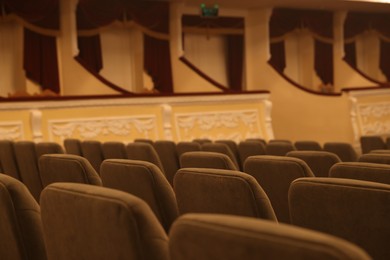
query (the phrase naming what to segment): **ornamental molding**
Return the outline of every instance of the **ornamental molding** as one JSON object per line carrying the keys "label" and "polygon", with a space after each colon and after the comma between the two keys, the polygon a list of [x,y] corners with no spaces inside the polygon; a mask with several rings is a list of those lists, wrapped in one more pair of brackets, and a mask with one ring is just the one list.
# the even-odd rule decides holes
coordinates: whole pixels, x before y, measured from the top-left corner
{"label": "ornamental molding", "polygon": [[24,137],[23,122],[21,121],[6,121],[0,123],[0,139],[3,140],[13,140],[11,141],[22,140]]}
{"label": "ornamental molding", "polygon": [[[179,141],[189,141],[198,138],[207,138],[212,140],[225,139],[233,140],[237,142],[246,138],[263,137],[264,135],[261,128],[259,111],[255,109],[251,110],[218,111],[202,112],[204,113],[175,113],[174,117],[177,135]],[[201,132],[200,135],[197,131]]]}
{"label": "ornamental molding", "polygon": [[390,102],[380,102],[382,103],[377,103],[357,104],[357,113],[359,117],[360,135],[390,135]]}
{"label": "ornamental molding", "polygon": [[137,115],[139,116],[111,117],[73,119],[55,120],[49,120],[48,123],[49,132],[51,141],[58,137],[62,140],[66,138],[77,136],[83,139],[90,139],[97,138],[100,136],[114,135],[123,137],[132,136],[141,136],[146,138],[157,139],[158,137],[156,117],[155,115]]}

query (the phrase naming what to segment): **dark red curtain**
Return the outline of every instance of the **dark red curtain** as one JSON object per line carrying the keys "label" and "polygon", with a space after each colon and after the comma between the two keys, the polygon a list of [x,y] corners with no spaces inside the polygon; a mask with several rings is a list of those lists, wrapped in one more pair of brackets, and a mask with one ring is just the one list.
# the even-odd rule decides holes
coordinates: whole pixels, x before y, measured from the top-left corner
{"label": "dark red curtain", "polygon": [[268,61],[271,66],[277,71],[282,74],[284,73],[284,70],[286,66],[285,55],[285,46],[284,41],[279,41],[281,42],[271,43],[270,48],[271,57],[269,61]]}
{"label": "dark red curtain", "polygon": [[56,93],[60,93],[60,88],[58,72],[57,52],[56,43],[56,38],[54,37],[41,35],[31,31],[25,28],[24,33],[24,68],[27,77],[38,84],[44,89],[48,89]]}
{"label": "dark red curtain", "polygon": [[381,51],[380,64],[379,66],[383,74],[386,76],[388,82],[389,80],[390,82],[390,42],[386,42],[382,40],[381,39],[380,45]]}
{"label": "dark red curtain", "polygon": [[99,35],[96,35],[92,36],[87,36],[83,37],[79,36],[78,39],[78,46],[79,52],[78,59],[82,60],[84,65],[88,67],[90,71],[91,70],[97,73],[103,68],[103,63],[101,49],[101,44],[100,37]]}
{"label": "dark red curtain", "polygon": [[[320,36],[331,39],[333,38],[333,13],[329,11],[296,9],[280,8],[273,9],[273,12],[270,21],[270,37],[273,38],[280,37],[296,29],[301,29],[305,28]],[[324,84],[333,84],[333,56],[332,45],[315,39],[315,70],[318,76],[320,77]],[[278,44],[271,44],[271,58],[269,62],[277,71],[282,72],[284,68],[285,57],[284,48],[280,43]]]}
{"label": "dark red curtain", "polygon": [[244,37],[241,35],[228,35],[227,38],[227,47],[228,45],[227,52],[227,57],[228,63],[227,61],[228,83],[230,89],[238,91],[242,90],[243,70],[243,64],[244,56],[243,58],[244,48]]}
{"label": "dark red curtain", "polygon": [[351,42],[353,43],[348,43],[344,45],[344,50],[345,54],[344,59],[351,67],[355,68],[357,67],[356,58],[356,46],[355,42]]}
{"label": "dark red curtain", "polygon": [[[132,21],[151,31],[167,34],[169,33],[169,2],[151,1],[119,0],[79,0],[77,11],[77,25],[79,30],[85,30],[96,29],[108,25],[116,20],[121,21]],[[155,88],[161,92],[169,93],[173,93],[173,84],[170,57],[169,41],[156,39],[149,35],[144,35],[144,68],[151,76],[155,84]],[[102,68],[102,59],[100,41],[97,35],[93,37],[79,37],[79,51],[79,55],[77,58],[83,60],[83,63],[97,72]]]}
{"label": "dark red curtain", "polygon": [[321,80],[324,84],[333,84],[333,45],[316,40],[315,41],[315,70],[317,74]]}
{"label": "dark red curtain", "polygon": [[156,39],[146,35],[144,35],[144,69],[151,77],[154,83],[155,89],[162,93],[173,93],[173,86],[171,64],[169,41],[162,40]]}
{"label": "dark red curtain", "polygon": [[[26,77],[40,85],[42,89],[48,89],[56,93],[60,93],[57,57],[56,37],[49,36],[26,29],[24,31],[24,69],[26,70]],[[59,0],[36,0],[32,1],[18,0],[0,0],[0,6],[2,6],[6,14],[13,14],[18,16],[28,23],[29,23],[39,28],[59,31]]]}

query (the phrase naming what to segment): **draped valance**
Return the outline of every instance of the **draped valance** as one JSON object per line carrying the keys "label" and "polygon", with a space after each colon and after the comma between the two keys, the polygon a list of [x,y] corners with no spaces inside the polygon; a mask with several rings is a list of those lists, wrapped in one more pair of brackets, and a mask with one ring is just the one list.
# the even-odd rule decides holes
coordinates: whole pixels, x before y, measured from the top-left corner
{"label": "draped valance", "polygon": [[297,29],[301,29],[305,28],[310,30],[313,33],[325,38],[333,39],[333,13],[329,11],[315,10],[304,10],[296,9],[278,8],[274,8],[270,21],[270,38],[281,37]]}
{"label": "draped valance", "polygon": [[95,30],[99,28],[107,26],[117,21],[124,23],[132,22],[149,30],[158,33],[169,34],[169,2],[153,1],[118,0],[79,0],[77,8],[77,24],[78,30],[86,31],[89,30]]}

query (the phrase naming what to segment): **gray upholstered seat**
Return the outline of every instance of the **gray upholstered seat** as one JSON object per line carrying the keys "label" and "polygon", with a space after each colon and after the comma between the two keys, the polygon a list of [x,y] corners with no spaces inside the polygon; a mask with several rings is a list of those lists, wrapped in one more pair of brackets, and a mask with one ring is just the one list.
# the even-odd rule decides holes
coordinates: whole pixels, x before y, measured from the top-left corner
{"label": "gray upholstered seat", "polygon": [[181,141],[176,144],[176,148],[179,159],[180,160],[181,155],[187,152],[197,151],[201,151],[201,144],[197,142],[193,142]]}
{"label": "gray upholstered seat", "polygon": [[19,180],[21,180],[17,163],[14,150],[14,142],[9,140],[0,140],[0,164],[2,172],[3,173],[8,175]]}
{"label": "gray upholstered seat", "polygon": [[324,151],[331,152],[335,154],[339,157],[341,161],[346,162],[353,162],[357,161],[358,156],[357,153],[354,149],[350,143],[342,142],[326,142],[324,145]]}
{"label": "gray upholstered seat", "polygon": [[330,234],[343,238],[365,249],[373,259],[390,259],[390,252],[388,244],[390,240],[390,185],[366,181],[336,178],[301,178],[296,180],[291,184],[289,194],[289,200],[291,220],[292,224]]}
{"label": "gray upholstered seat", "polygon": [[323,150],[321,146],[317,141],[305,140],[298,140],[300,141],[295,141],[294,145],[297,150],[315,151],[321,151]]}
{"label": "gray upholstered seat", "polygon": [[107,141],[102,143],[102,150],[104,159],[123,159],[127,158],[126,150],[126,146],[123,142],[115,141]]}
{"label": "gray upholstered seat", "polygon": [[168,182],[172,185],[174,176],[180,167],[179,157],[177,153],[176,147],[176,143],[172,141],[164,140],[159,140],[154,142],[154,147],[159,157],[164,169],[166,178],[167,178]]}
{"label": "gray upholstered seat", "polygon": [[65,153],[64,149],[60,144],[53,142],[39,142],[35,144],[37,157],[39,160],[40,156],[41,156],[45,154],[61,154]]}
{"label": "gray upholstered seat", "polygon": [[160,159],[156,151],[152,145],[148,143],[144,142],[135,142],[131,143],[128,143],[126,146],[127,159],[134,160],[140,160],[149,162],[155,164],[165,175],[165,171],[162,164]]}
{"label": "gray upholstered seat", "polygon": [[266,146],[263,142],[257,141],[245,140],[247,141],[241,141],[238,145],[238,150],[242,168],[244,167],[245,161],[248,157],[252,156],[261,155],[265,155],[266,153]]}
{"label": "gray upholstered seat", "polygon": [[100,141],[96,140],[85,140],[81,142],[82,156],[88,160],[95,170],[95,171],[99,173],[100,165],[104,159],[102,148],[102,144]]}
{"label": "gray upholstered seat", "polygon": [[196,168],[182,168],[177,173],[174,180],[174,187],[180,214],[191,213],[213,213],[247,216],[268,219],[268,220],[277,221],[275,214],[267,195],[254,178],[251,176],[242,172],[231,170]]}
{"label": "gray upholstered seat", "polygon": [[383,153],[365,153],[367,154],[362,154],[358,159],[359,162],[366,162],[375,163],[386,164],[390,164],[390,152],[389,154]]}
{"label": "gray upholstered seat", "polygon": [[34,198],[39,202],[39,197],[41,192],[43,188],[41,179],[39,174],[38,163],[38,156],[37,156],[35,143],[31,141],[18,141],[14,143],[14,150],[18,168],[21,180],[26,186],[30,191]]}
{"label": "gray upholstered seat", "polygon": [[254,177],[264,190],[271,202],[273,208],[277,217],[280,222],[290,223],[290,220],[288,204],[288,192],[291,182],[296,179],[302,177],[315,177],[308,165],[301,159],[283,156],[277,156],[261,155],[259,156],[252,156],[247,159],[244,166],[244,172]]}
{"label": "gray upholstered seat", "polygon": [[229,147],[227,144],[221,143],[213,143],[209,142],[211,143],[206,143],[202,144],[201,149],[202,151],[213,152],[221,153],[227,155],[235,165],[237,169],[240,169],[241,168],[238,162],[237,158],[233,152]]}
{"label": "gray upholstered seat", "polygon": [[81,140],[74,138],[67,138],[65,139],[64,139],[63,143],[65,150],[66,153],[76,155],[82,156]]}
{"label": "gray upholstered seat", "polygon": [[222,215],[204,214],[187,214],[179,218],[174,224],[169,235],[169,244],[171,260],[193,260],[197,259],[208,260],[222,259],[227,260],[234,260],[238,259],[253,260],[263,259],[270,260],[282,259],[299,260],[305,259],[328,260],[368,260],[372,258],[363,250],[357,246],[342,239],[326,234],[306,229],[284,224],[278,224],[263,220],[243,217]]}
{"label": "gray upholstered seat", "polygon": [[293,157],[298,158],[306,162],[316,177],[327,177],[329,174],[329,169],[336,163],[341,162],[340,158],[336,155],[336,154],[324,151],[292,151],[288,153],[287,154],[288,157]]}
{"label": "gray upholstered seat", "polygon": [[0,214],[0,229],[1,233],[0,254],[0,259],[20,259],[43,260],[47,259],[43,235],[40,211],[40,207],[24,184],[14,178],[0,173],[0,203],[1,207]]}
{"label": "gray upholstered seat", "polygon": [[43,190],[41,198],[41,211],[44,234],[48,257],[50,259],[64,260],[75,259],[128,259],[165,260],[169,259],[167,235],[149,207],[144,201],[130,194],[117,190],[85,184],[67,183],[55,183],[48,186]]}
{"label": "gray upholstered seat", "polygon": [[45,154],[40,157],[39,162],[39,170],[43,186],[44,187],[52,183],[59,182],[65,182],[82,183],[101,186],[102,185],[100,177],[87,159],[83,157],[75,155],[67,154]]}
{"label": "gray upholstered seat", "polygon": [[329,172],[329,177],[344,178],[360,180],[371,181],[378,182],[386,184],[390,184],[390,165],[384,164],[371,163],[363,162],[341,162],[336,164],[332,166]]}
{"label": "gray upholstered seat", "polygon": [[219,169],[238,170],[237,166],[234,163],[230,158],[230,157],[224,154],[215,152],[196,151],[194,152],[187,152],[183,154],[180,158],[180,162],[181,168],[210,168]]}
{"label": "gray upholstered seat", "polygon": [[151,163],[144,161],[124,159],[109,159],[104,161],[101,166],[101,175],[103,186],[124,191],[134,195],[144,200],[150,207],[166,231],[168,231],[171,225],[178,215],[178,211],[176,199],[174,192],[170,184],[161,171],[157,166]]}
{"label": "gray upholstered seat", "polygon": [[278,141],[270,140],[270,141],[266,146],[266,154],[268,155],[285,156],[288,152],[296,150],[295,146],[290,142],[288,141]]}
{"label": "gray upholstered seat", "polygon": [[369,153],[371,150],[382,149],[386,149],[386,144],[382,137],[380,136],[375,135],[373,136],[361,136],[360,139],[360,143],[362,151],[362,155],[363,154]]}

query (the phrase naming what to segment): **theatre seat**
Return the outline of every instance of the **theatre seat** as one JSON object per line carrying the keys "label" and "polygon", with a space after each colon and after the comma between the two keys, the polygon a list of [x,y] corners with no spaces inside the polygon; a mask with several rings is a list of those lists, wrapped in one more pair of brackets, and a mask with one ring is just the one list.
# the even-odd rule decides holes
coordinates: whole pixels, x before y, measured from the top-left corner
{"label": "theatre seat", "polygon": [[47,259],[43,235],[41,219],[40,208],[38,204],[24,184],[14,178],[0,173],[0,229],[1,233],[0,252],[0,258],[5,260],[10,259],[20,259],[43,260]]}
{"label": "theatre seat", "polygon": [[382,183],[386,184],[390,184],[390,165],[384,164],[371,163],[363,162],[340,162],[342,163],[337,163],[330,168],[329,177],[342,178],[370,181]]}
{"label": "theatre seat", "polygon": [[95,170],[95,171],[99,173],[100,165],[104,159],[102,148],[102,144],[100,141],[96,140],[85,140],[81,142],[81,144],[82,156],[88,160]]}
{"label": "theatre seat", "polygon": [[41,178],[43,187],[45,187],[52,183],[59,182],[63,182],[82,183],[94,185],[102,186],[102,183],[100,177],[87,159],[83,157],[75,155],[67,154],[45,154],[40,157],[39,162],[39,171]]}
{"label": "theatre seat", "polygon": [[232,161],[230,157],[225,154],[220,153],[216,152],[198,151],[192,152],[187,152],[183,154],[180,158],[180,164],[181,168],[206,168],[221,169],[234,170],[238,170],[236,164]]}
{"label": "theatre seat", "polygon": [[258,155],[260,156],[252,156],[247,159],[244,166],[244,172],[254,177],[263,189],[269,198],[279,222],[290,223],[290,218],[288,202],[288,193],[291,182],[296,179],[302,177],[315,177],[308,165],[301,159],[283,156]]}
{"label": "theatre seat", "polygon": [[248,260],[274,260],[279,259],[300,260],[304,259],[327,260],[368,260],[372,258],[362,249],[355,245],[342,239],[326,234],[306,229],[284,224],[278,224],[268,221],[258,219],[243,217],[222,215],[204,214],[186,214],[178,219],[174,224],[169,235],[169,243],[171,260],[214,260],[218,259],[231,260],[243,259]]}
{"label": "theatre seat", "polygon": [[316,141],[314,141],[306,140],[308,141],[302,140],[294,142],[294,145],[297,150],[315,151],[322,151],[323,149],[320,144]]}
{"label": "theatre seat", "polygon": [[102,150],[104,159],[123,159],[127,158],[126,150],[126,146],[123,142],[113,141],[102,142]]}
{"label": "theatre seat", "polygon": [[203,143],[200,150],[210,152],[215,152],[227,155],[231,160],[233,162],[237,169],[238,169],[242,168],[239,166],[237,158],[233,152],[229,147],[227,144],[221,143]]}
{"label": "theatre seat", "polygon": [[277,222],[277,218],[267,195],[261,187],[253,177],[242,172],[231,170],[196,168],[182,168],[177,173],[174,180],[174,189],[176,196],[180,214],[191,213],[213,213],[246,216],[266,219]]}
{"label": "theatre seat", "polygon": [[109,159],[104,161],[101,166],[101,175],[103,186],[116,189],[127,192],[144,200],[150,207],[166,231],[167,233],[171,225],[178,216],[178,211],[176,199],[173,189],[159,168],[154,164],[144,161],[124,159]]}
{"label": "theatre seat", "polygon": [[369,153],[365,154],[362,154],[357,161],[362,162],[378,163],[383,164],[390,164],[390,152],[389,154],[385,153]]}
{"label": "theatre seat", "polygon": [[336,155],[336,154],[324,151],[292,151],[286,154],[288,155],[286,156],[291,157],[298,158],[306,162],[316,177],[326,177],[329,175],[329,171],[332,166],[336,163],[341,162],[340,158]]}
{"label": "theatre seat", "polygon": [[335,154],[339,157],[342,162],[353,162],[357,161],[358,157],[358,156],[356,152],[350,143],[342,142],[326,142],[324,145],[324,151],[330,152]]}
{"label": "theatre seat", "polygon": [[374,259],[390,259],[390,252],[388,242],[390,239],[390,185],[366,181],[327,177],[329,178],[301,178],[296,180],[291,184],[289,194],[289,201],[291,220],[291,224],[326,233],[343,238],[361,247]]}
{"label": "theatre seat", "polygon": [[382,149],[386,149],[386,144],[382,137],[380,136],[375,135],[373,136],[361,136],[360,138],[360,142],[362,151],[362,155],[363,154],[369,153],[371,150]]}
{"label": "theatre seat", "polygon": [[153,146],[149,143],[143,142],[132,142],[134,143],[129,143],[126,145],[126,149],[127,159],[134,160],[140,160],[149,162],[155,164],[165,175],[165,171],[162,164],[160,159],[156,151]]}
{"label": "theatre seat", "polygon": [[55,183],[50,185],[43,190],[40,203],[45,242],[49,259],[63,260],[76,259],[128,259],[165,260],[169,259],[167,235],[149,207],[144,201],[130,194],[120,191],[91,185],[71,183]]}

